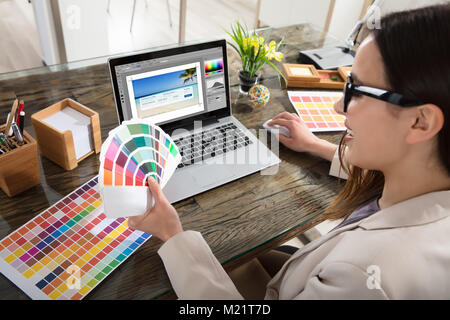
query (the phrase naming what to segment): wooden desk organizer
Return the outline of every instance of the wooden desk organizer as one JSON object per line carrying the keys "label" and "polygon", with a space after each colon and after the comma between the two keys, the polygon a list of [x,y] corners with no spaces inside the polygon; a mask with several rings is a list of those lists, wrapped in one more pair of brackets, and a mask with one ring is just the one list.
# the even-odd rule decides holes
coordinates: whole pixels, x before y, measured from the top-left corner
{"label": "wooden desk organizer", "polygon": [[[0,187],[10,198],[40,183],[40,170],[38,157],[37,142],[25,131],[23,131],[24,144],[20,145],[12,139],[9,140],[17,147],[0,155]],[[0,131],[4,130],[6,126],[4,125],[0,127]]]}
{"label": "wooden desk organizer", "polygon": [[290,87],[313,88],[322,89],[343,89],[344,87],[348,72],[351,71],[351,67],[339,67],[337,71],[333,70],[317,70],[313,65],[301,64],[283,64],[283,73],[287,80],[287,86]]}
{"label": "wooden desk organizer", "polygon": [[[32,124],[35,131],[37,141],[41,154],[52,161],[67,170],[71,170],[77,167],[79,162],[86,158],[91,154],[100,152],[102,142],[101,139],[99,114],[83,105],[69,98],[67,98],[48,107],[32,115]],[[89,152],[77,159],[76,156],[74,142],[72,132],[69,130],[62,132],[42,121],[51,115],[62,110],[67,107],[69,107],[89,117],[91,121],[92,137],[93,150]]]}

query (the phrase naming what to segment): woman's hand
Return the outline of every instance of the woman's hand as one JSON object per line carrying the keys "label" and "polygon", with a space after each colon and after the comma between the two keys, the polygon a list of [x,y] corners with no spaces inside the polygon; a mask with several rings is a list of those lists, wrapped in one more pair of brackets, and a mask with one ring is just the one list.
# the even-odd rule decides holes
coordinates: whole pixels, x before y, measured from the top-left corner
{"label": "woman's hand", "polygon": [[295,113],[283,112],[274,117],[271,122],[268,123],[269,126],[278,125],[288,128],[290,132],[290,136],[289,138],[279,133],[279,141],[288,148],[298,152],[309,152],[328,160],[331,161],[338,146],[325,140],[319,138],[313,134],[302,120]]}
{"label": "woman's hand", "polygon": [[183,229],[177,212],[173,206],[168,202],[156,180],[149,176],[148,181],[148,185],[155,202],[154,206],[143,215],[130,217],[128,219],[128,224],[130,228],[139,230],[150,234],[158,238],[164,242],[178,233],[183,232]]}

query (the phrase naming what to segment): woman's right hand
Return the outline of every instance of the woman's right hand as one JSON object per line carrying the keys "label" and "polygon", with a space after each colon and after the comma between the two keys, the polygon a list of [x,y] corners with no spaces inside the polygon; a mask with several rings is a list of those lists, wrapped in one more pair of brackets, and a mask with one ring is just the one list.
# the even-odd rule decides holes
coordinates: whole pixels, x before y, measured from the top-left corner
{"label": "woman's right hand", "polygon": [[300,118],[299,116],[293,113],[283,112],[274,117],[271,122],[268,123],[269,126],[278,125],[288,128],[290,132],[290,138],[279,133],[279,141],[288,148],[298,152],[308,152],[319,156],[330,161],[333,159],[333,156],[338,146],[315,136]]}
{"label": "woman's right hand", "polygon": [[128,226],[132,229],[139,230],[150,234],[158,238],[164,242],[171,238],[173,236],[183,231],[183,229],[176,209],[171,205],[163,193],[157,181],[150,176],[147,181],[150,192],[155,202],[154,206],[144,214],[139,216],[133,216],[128,218]]}

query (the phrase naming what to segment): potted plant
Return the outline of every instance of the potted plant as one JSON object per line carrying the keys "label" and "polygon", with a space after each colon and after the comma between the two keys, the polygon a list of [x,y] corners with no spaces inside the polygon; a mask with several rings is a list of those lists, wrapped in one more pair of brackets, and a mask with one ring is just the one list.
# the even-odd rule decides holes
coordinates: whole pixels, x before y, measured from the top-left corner
{"label": "potted plant", "polygon": [[281,71],[273,64],[272,59],[281,62],[283,55],[282,53],[277,51],[281,43],[282,42],[276,43],[274,40],[267,43],[264,38],[257,35],[255,31],[249,33],[248,29],[239,22],[236,22],[234,26],[231,27],[231,32],[225,31],[235,43],[228,42],[240,56],[242,63],[242,68],[239,72],[240,85],[241,92],[246,93],[253,85],[257,83],[258,77],[258,70],[266,63],[269,65],[286,80]]}

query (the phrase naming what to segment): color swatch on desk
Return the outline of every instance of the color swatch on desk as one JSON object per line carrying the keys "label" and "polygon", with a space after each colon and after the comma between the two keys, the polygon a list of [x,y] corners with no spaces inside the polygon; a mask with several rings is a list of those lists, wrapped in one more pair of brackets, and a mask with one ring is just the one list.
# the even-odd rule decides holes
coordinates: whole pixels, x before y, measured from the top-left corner
{"label": "color swatch on desk", "polygon": [[130,216],[143,214],[152,206],[147,184],[147,177],[152,176],[163,188],[174,172],[181,160],[181,156],[173,140],[159,127],[145,120],[130,120],[124,122],[118,127],[110,131],[109,135],[103,144],[100,155],[99,181],[100,187],[100,193],[104,202],[105,214],[110,217]]}
{"label": "color swatch on desk", "polygon": [[299,116],[305,123],[312,132],[339,131],[346,130],[345,123],[345,117],[336,113],[334,109],[334,103],[342,97],[342,92],[326,91],[288,91],[289,98],[295,110]]}
{"label": "color swatch on desk", "polygon": [[123,218],[115,219],[108,219],[103,212],[102,200],[98,191],[98,178],[95,177],[0,241],[0,271],[30,297],[36,299],[78,300],[84,297],[110,274],[148,239],[151,235],[138,231],[132,231],[127,226],[127,220]]}

